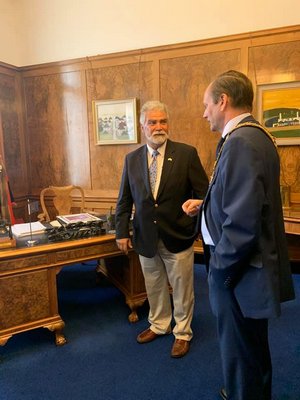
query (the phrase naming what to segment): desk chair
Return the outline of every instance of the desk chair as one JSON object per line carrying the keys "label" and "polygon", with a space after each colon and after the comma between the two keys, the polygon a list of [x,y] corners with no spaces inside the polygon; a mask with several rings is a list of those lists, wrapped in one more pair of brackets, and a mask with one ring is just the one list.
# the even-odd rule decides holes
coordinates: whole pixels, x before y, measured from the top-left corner
{"label": "desk chair", "polygon": [[[83,189],[79,186],[71,185],[66,186],[50,186],[42,190],[40,194],[40,202],[42,210],[42,213],[38,215],[39,221],[43,222],[49,222],[55,219],[57,215],[68,215],[74,213],[79,213],[86,212],[93,215],[100,217],[99,213],[85,208],[85,198]],[[96,270],[97,275],[96,282],[98,283],[102,282],[104,277],[100,270],[100,263],[103,263],[104,261],[98,259]],[[46,197],[52,197],[52,204],[47,201],[48,205],[46,205]],[[74,206],[74,201],[75,195],[78,203],[80,204]],[[73,199],[72,194],[74,197]]]}
{"label": "desk chair", "polygon": [[[80,186],[70,185],[68,186],[50,186],[42,190],[40,194],[40,202],[42,210],[42,213],[38,215],[39,221],[43,221],[48,222],[55,219],[57,215],[66,215],[74,213],[78,213],[87,212],[95,214],[93,211],[85,209],[85,198],[83,189]],[[46,206],[45,198],[48,196],[52,198],[52,205],[48,202]],[[78,199],[79,199],[79,204],[74,207],[74,200],[72,195]]]}

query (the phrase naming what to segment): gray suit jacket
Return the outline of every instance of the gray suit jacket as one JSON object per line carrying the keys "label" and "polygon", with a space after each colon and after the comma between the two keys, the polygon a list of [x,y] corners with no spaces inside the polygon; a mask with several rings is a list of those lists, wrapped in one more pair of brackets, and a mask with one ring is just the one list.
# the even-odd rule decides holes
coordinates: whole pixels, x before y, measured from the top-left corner
{"label": "gray suit jacket", "polygon": [[126,157],[116,211],[116,239],[129,238],[129,221],[134,204],[133,235],[133,245],[136,252],[146,257],[152,257],[156,254],[158,240],[162,239],[168,250],[174,253],[180,252],[191,246],[195,238],[195,218],[190,218],[183,212],[182,207],[183,202],[190,198],[204,198],[208,185],[208,180],[200,161],[195,147],[168,140],[167,142],[161,179],[156,201],[153,197],[150,186],[148,173],[147,146],[145,145],[130,153]]}
{"label": "gray suit jacket", "polygon": [[[280,302],[294,298],[294,293],[288,256],[283,220],[279,181],[280,169],[279,157],[272,141],[261,129],[253,127],[241,127],[234,131],[226,141],[203,206],[207,225],[215,246],[212,250],[209,264],[210,274],[209,279],[213,279],[223,285],[234,288],[235,295],[244,316],[254,318],[266,318],[280,314]],[[256,122],[252,117],[248,117],[241,122]],[[214,299],[212,294],[210,299],[214,310]]]}

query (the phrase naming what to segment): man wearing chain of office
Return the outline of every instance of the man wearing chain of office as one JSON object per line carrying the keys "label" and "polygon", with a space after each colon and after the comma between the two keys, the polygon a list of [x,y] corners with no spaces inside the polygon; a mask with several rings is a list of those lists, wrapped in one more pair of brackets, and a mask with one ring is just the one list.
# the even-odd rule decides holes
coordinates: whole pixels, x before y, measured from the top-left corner
{"label": "man wearing chain of office", "polygon": [[[228,71],[217,77],[207,88],[204,95],[204,117],[209,123],[212,131],[221,133],[222,137],[218,147],[216,161],[208,191],[201,210],[201,230],[205,248],[210,255],[208,280],[210,301],[213,312],[217,318],[217,326],[222,363],[224,386],[219,393],[223,400],[271,400],[272,367],[268,339],[268,319],[280,315],[280,303],[294,298],[294,293],[285,237],[279,180],[280,172],[279,158],[274,138],[251,115],[253,96],[252,84],[247,76],[237,71]],[[198,202],[190,199],[182,206],[186,213],[192,216],[197,212]]]}

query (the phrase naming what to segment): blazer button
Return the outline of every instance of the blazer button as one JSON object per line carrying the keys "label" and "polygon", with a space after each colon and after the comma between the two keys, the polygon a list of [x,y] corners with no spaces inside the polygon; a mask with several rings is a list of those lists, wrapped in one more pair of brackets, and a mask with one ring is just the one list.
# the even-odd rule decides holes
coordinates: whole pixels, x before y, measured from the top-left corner
{"label": "blazer button", "polygon": [[156,220],[153,221],[155,225],[157,222]]}
{"label": "blazer button", "polygon": [[158,206],[157,202],[155,205],[156,209]]}

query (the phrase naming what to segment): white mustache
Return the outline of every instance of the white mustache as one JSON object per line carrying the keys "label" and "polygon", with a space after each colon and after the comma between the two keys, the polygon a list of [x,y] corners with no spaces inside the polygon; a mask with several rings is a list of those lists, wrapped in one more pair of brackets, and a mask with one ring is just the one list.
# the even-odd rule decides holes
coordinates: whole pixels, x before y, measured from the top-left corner
{"label": "white mustache", "polygon": [[165,135],[167,133],[165,131],[161,130],[157,131],[154,131],[153,135],[163,135],[161,134]]}

